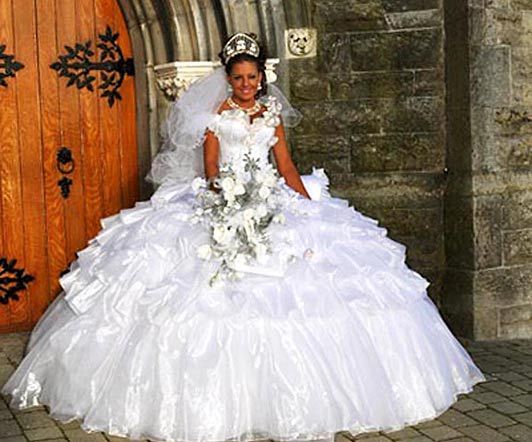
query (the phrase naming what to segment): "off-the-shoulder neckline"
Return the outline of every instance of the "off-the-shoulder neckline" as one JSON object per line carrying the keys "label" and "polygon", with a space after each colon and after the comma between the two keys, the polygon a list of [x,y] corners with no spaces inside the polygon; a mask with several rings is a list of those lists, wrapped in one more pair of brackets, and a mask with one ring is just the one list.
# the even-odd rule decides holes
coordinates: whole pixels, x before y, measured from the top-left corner
{"label": "off-the-shoulder neckline", "polygon": [[276,99],[276,97],[272,95],[268,95],[261,104],[265,107],[265,108],[260,115],[252,119],[244,110],[236,108],[225,109],[221,111],[216,113],[216,117],[219,118],[226,113],[240,113],[246,117],[246,121],[249,126],[253,126],[257,120],[266,120],[264,114],[270,111],[271,107],[271,101]]}
{"label": "off-the-shoulder neckline", "polygon": [[266,110],[261,113],[260,116],[258,116],[252,119],[251,118],[244,110],[238,109],[225,109],[215,115],[220,118],[221,118],[223,114],[228,113],[235,113],[237,112],[242,114],[245,118],[246,123],[250,126],[252,126],[259,120],[265,120],[264,114]]}
{"label": "off-the-shoulder neckline", "polygon": [[[276,97],[272,95],[268,95],[266,98],[258,99],[261,100],[261,105],[265,108],[260,115],[260,117],[266,112],[270,110],[270,101]],[[221,115],[223,112],[230,111],[241,111],[245,113],[245,111],[241,109],[235,108],[231,108],[229,109],[225,109],[219,112],[217,112],[217,115]],[[254,117],[256,118],[254,119],[259,118],[259,117]]]}

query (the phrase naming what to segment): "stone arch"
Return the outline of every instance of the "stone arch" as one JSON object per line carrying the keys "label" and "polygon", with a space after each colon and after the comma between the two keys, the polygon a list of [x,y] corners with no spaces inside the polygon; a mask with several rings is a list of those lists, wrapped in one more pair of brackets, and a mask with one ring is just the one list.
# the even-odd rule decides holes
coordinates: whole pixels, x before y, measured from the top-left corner
{"label": "stone arch", "polygon": [[281,59],[278,70],[285,82],[280,84],[281,88],[288,86],[287,63],[283,63],[284,41],[284,30],[290,27],[298,27],[309,26],[311,21],[310,0],[285,1],[281,0],[118,0],[126,21],[132,43],[136,72],[138,140],[139,156],[139,176],[142,198],[147,198],[153,189],[143,178],[149,169],[151,160],[156,153],[159,145],[158,128],[167,105],[155,82],[154,66],[174,61],[200,61],[216,60],[222,43],[227,36],[237,31],[253,31],[262,39],[268,48],[270,55]]}

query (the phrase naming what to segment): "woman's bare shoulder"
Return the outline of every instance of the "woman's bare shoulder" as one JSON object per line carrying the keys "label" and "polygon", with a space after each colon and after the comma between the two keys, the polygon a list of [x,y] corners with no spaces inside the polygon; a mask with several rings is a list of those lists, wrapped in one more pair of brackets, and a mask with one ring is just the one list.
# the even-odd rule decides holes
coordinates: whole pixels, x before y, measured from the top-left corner
{"label": "woman's bare shoulder", "polygon": [[224,100],[217,110],[217,114],[221,114],[224,110],[228,110],[231,109],[228,103],[227,104],[227,100]]}

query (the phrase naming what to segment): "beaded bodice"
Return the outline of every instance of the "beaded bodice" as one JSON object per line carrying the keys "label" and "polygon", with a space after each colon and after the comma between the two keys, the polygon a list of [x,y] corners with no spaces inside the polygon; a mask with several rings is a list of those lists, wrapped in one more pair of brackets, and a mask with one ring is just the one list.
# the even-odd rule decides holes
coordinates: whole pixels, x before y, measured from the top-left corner
{"label": "beaded bodice", "polygon": [[219,140],[220,150],[220,163],[229,163],[236,172],[245,175],[245,163],[247,158],[253,159],[259,167],[265,166],[269,161],[269,150],[278,141],[275,135],[275,128],[280,122],[279,114],[281,109],[275,97],[270,96],[264,102],[266,109],[262,115],[251,120],[244,110],[236,109],[225,110],[216,115],[209,127]]}

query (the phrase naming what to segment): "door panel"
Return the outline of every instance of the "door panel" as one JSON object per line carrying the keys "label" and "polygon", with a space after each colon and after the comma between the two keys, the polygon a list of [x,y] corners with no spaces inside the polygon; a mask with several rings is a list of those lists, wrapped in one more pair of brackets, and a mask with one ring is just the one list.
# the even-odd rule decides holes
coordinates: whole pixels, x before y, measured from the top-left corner
{"label": "door panel", "polygon": [[[13,15],[14,29],[15,53],[24,62],[25,68],[20,72],[24,75],[17,76],[16,87],[16,104],[18,124],[18,147],[22,177],[23,240],[24,244],[25,267],[33,276],[40,275],[31,283],[32,297],[31,301],[26,297],[21,297],[21,302],[12,304],[21,310],[14,316],[21,322],[27,317],[32,319],[38,317],[47,304],[48,300],[49,282],[47,266],[45,213],[46,211],[43,186],[41,135],[41,118],[39,94],[39,83],[36,45],[24,38],[19,38],[27,33],[35,36],[36,30],[34,0],[17,0]],[[22,310],[26,310],[24,315]]]}
{"label": "door panel", "polygon": [[[72,180],[69,197],[63,200],[66,232],[66,240],[67,262],[73,261],[75,251],[83,247],[85,240],[85,223],[84,191],[82,183],[83,162],[81,141],[81,125],[79,107],[80,93],[75,86],[67,87],[67,79],[63,77],[59,79],[59,113],[61,130],[60,145],[56,146],[56,150],[63,146],[71,150],[74,163],[74,170],[68,175],[68,179]],[[76,17],[76,5],[80,1],[62,0],[56,2],[57,32],[58,50],[60,54],[66,53],[65,46],[73,46],[78,41]],[[57,75],[51,69],[48,75]],[[51,59],[49,64],[56,60]]]}
{"label": "door panel", "polygon": [[[84,174],[85,204],[87,236],[92,237],[100,230],[99,220],[104,214],[103,195],[104,181],[102,177],[101,159],[103,150],[100,134],[100,116],[99,101],[94,99],[93,94],[95,93],[83,88],[80,92],[80,117],[86,123],[81,126],[81,135],[85,149],[84,156],[84,167],[91,172]],[[77,26],[78,32],[77,41],[85,41],[90,40],[95,43],[97,36],[95,22],[95,9],[93,1],[77,1]]]}
{"label": "door panel", "polygon": [[[5,53],[11,54],[25,66],[7,79],[7,87],[0,87],[0,149],[0,258],[15,259],[17,268],[34,277],[18,293],[19,299],[0,305],[0,332],[31,329],[61,288],[57,280],[76,257],[76,252],[87,246],[87,242],[100,231],[100,219],[116,213],[122,208],[131,207],[138,198],[138,185],[134,78],[126,76],[119,90],[122,100],[116,100],[111,108],[103,92],[102,65],[98,64],[102,49],[97,47],[100,34],[104,34],[108,26],[119,35],[117,42],[126,58],[131,57],[131,48],[126,25],[116,0],[60,0],[49,2],[34,0],[15,0],[3,0],[0,6],[0,45],[6,44]],[[95,77],[92,90],[75,83],[69,86],[69,79],[51,67],[68,49],[91,40],[90,75]],[[61,148],[68,148],[74,162],[59,167],[57,154]],[[0,297],[9,284],[1,279],[5,274],[0,267]],[[71,184],[62,189],[58,182],[63,179],[71,180]],[[80,73],[74,66],[69,66],[69,73]]]}
{"label": "door panel", "polygon": [[[9,260],[16,259],[17,268],[24,268],[26,263],[24,247],[24,239],[22,195],[21,160],[19,150],[18,131],[17,96],[17,85],[14,78],[7,77],[8,87],[0,87],[0,101],[2,108],[0,115],[0,152],[0,185],[2,209],[3,248],[0,258],[4,257]],[[0,43],[6,46],[5,53],[10,54],[15,54],[15,59],[21,61],[15,51],[14,36],[14,26],[12,18],[13,10],[11,2],[4,2],[0,12]],[[7,312],[7,318],[5,314],[0,314],[0,326],[5,327],[11,324],[17,325],[26,323],[28,319],[28,312],[27,300],[23,295],[19,301],[0,306],[2,312]],[[25,69],[21,69],[16,76],[21,76]]]}
{"label": "door panel", "polygon": [[47,228],[46,239],[47,263],[49,278],[49,294],[56,294],[60,289],[57,276],[67,267],[66,231],[63,202],[63,198],[58,190],[57,182],[59,178],[57,169],[56,152],[61,143],[61,125],[59,103],[59,79],[49,68],[50,60],[54,60],[59,52],[57,44],[57,18],[55,2],[47,2],[37,1],[36,5],[38,53],[38,58],[42,130],[43,177],[46,206],[46,224]]}

